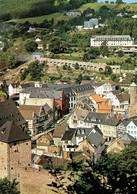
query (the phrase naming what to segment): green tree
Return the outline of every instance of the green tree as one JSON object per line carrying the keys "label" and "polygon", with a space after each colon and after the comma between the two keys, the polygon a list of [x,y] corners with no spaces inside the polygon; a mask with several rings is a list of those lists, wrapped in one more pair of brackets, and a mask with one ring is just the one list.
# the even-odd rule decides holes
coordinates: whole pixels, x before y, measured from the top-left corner
{"label": "green tree", "polygon": [[2,98],[7,99],[7,94],[5,92],[1,91],[0,92],[0,97],[4,97]]}
{"label": "green tree", "polygon": [[109,52],[107,44],[107,42],[105,41],[101,44],[100,48],[100,52],[102,55],[103,56],[109,56]]}
{"label": "green tree", "polygon": [[80,84],[82,80],[82,74],[79,74],[78,78],[76,78],[75,82],[76,84]]}
{"label": "green tree", "polygon": [[75,69],[79,69],[79,64],[77,63],[74,65]]}
{"label": "green tree", "polygon": [[119,4],[123,4],[123,1],[121,0],[116,0],[116,3]]}
{"label": "green tree", "polygon": [[84,171],[85,167],[84,160],[80,158],[76,158],[75,160],[73,159],[67,163],[67,169],[71,171],[77,171],[75,172],[80,171]]}
{"label": "green tree", "polygon": [[61,45],[60,46],[60,41],[58,37],[53,37],[50,42],[49,45],[49,51],[50,51],[56,54],[60,53]]}
{"label": "green tree", "polygon": [[28,52],[33,52],[37,49],[38,45],[36,42],[30,39],[27,39],[25,43],[25,47]]}
{"label": "green tree", "polygon": [[105,71],[105,75],[107,76],[112,74],[112,70],[110,66],[106,66]]}
{"label": "green tree", "polygon": [[120,49],[117,53],[120,58],[124,56],[124,52],[121,50]]}
{"label": "green tree", "polygon": [[20,194],[20,192],[17,187],[18,183],[19,182],[16,182],[15,178],[14,180],[10,182],[7,178],[3,178],[5,179],[0,179],[0,193],[3,194]]}
{"label": "green tree", "polygon": [[89,60],[94,59],[98,56],[100,55],[100,53],[99,49],[95,47],[92,47],[88,50],[87,55],[89,56],[87,56]]}

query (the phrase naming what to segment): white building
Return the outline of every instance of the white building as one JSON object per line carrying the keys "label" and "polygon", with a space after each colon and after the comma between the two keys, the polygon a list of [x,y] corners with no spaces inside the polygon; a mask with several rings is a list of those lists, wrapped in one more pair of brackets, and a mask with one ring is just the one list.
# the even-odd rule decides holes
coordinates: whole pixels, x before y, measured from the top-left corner
{"label": "white building", "polygon": [[122,123],[125,124],[126,130],[126,132],[136,139],[137,139],[137,121],[136,120],[133,120],[129,121]]}
{"label": "white building", "polygon": [[94,90],[95,93],[101,96],[102,96],[111,91],[115,90],[116,86],[116,84],[112,81],[107,81],[109,82],[102,84],[104,83],[95,83],[93,84]]}
{"label": "white building", "polygon": [[100,47],[103,42],[106,41],[108,47],[109,46],[113,46],[111,47],[116,46],[114,47],[121,46],[132,46],[134,43],[134,39],[129,36],[131,35],[103,35],[101,36],[92,36],[91,39],[90,46]]}
{"label": "white building", "polygon": [[89,29],[98,28],[98,19],[97,18],[93,18],[88,21],[85,21],[84,24],[84,29]]}

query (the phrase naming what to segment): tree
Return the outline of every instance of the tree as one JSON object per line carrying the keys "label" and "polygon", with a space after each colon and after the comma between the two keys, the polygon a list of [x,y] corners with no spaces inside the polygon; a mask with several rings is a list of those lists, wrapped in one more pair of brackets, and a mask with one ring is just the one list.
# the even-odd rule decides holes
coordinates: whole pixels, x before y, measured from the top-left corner
{"label": "tree", "polygon": [[123,4],[123,1],[121,0],[116,0],[116,3],[119,4]]}
{"label": "tree", "polygon": [[59,41],[58,37],[53,37],[50,42],[49,45],[49,51],[50,51],[56,54],[60,53],[60,47],[61,49],[60,40]]}
{"label": "tree", "polygon": [[18,183],[18,181],[17,183],[15,179],[12,181],[10,181],[6,178],[3,179],[0,179],[0,193],[3,194],[20,194],[20,192],[17,187]]}
{"label": "tree", "polygon": [[120,58],[124,56],[124,52],[121,50],[120,49],[117,53]]}
{"label": "tree", "polygon": [[77,63],[74,65],[75,69],[79,69],[79,64]]}
{"label": "tree", "polygon": [[37,49],[38,45],[36,42],[30,39],[27,39],[25,43],[25,47],[28,52],[33,52]]}
{"label": "tree", "polygon": [[0,97],[4,97],[2,98],[7,99],[7,94],[5,92],[1,91],[0,92]]}
{"label": "tree", "polygon": [[77,77],[75,82],[76,84],[80,84],[82,80],[82,74],[79,74],[78,79]]}
{"label": "tree", "polygon": [[102,55],[103,56],[109,56],[109,52],[107,44],[107,42],[105,41],[101,44],[100,48],[100,52]]}
{"label": "tree", "polygon": [[105,75],[107,76],[112,74],[112,70],[110,66],[106,66],[105,71]]}
{"label": "tree", "polygon": [[100,55],[100,53],[99,49],[95,47],[92,47],[88,50],[87,55],[89,56],[87,56],[89,60],[94,59],[98,56]]}

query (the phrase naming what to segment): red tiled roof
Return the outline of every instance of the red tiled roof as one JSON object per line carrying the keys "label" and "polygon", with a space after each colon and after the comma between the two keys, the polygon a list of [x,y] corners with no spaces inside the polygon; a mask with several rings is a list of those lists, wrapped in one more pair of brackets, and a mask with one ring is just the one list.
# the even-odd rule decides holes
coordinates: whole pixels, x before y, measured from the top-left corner
{"label": "red tiled roof", "polygon": [[117,84],[113,81],[111,80],[107,82],[112,85],[116,85]]}

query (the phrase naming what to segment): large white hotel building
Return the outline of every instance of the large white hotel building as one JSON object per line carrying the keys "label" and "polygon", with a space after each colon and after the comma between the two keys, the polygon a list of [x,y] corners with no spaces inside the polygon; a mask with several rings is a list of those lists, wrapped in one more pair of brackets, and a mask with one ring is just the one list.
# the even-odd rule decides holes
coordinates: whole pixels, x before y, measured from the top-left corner
{"label": "large white hotel building", "polygon": [[91,39],[90,46],[99,47],[100,47],[103,42],[106,41],[108,47],[109,45],[110,47],[112,46],[116,47],[123,46],[133,46],[134,44],[134,39],[130,37],[132,36],[128,35],[106,35],[96,36],[97,35],[91,37]]}

